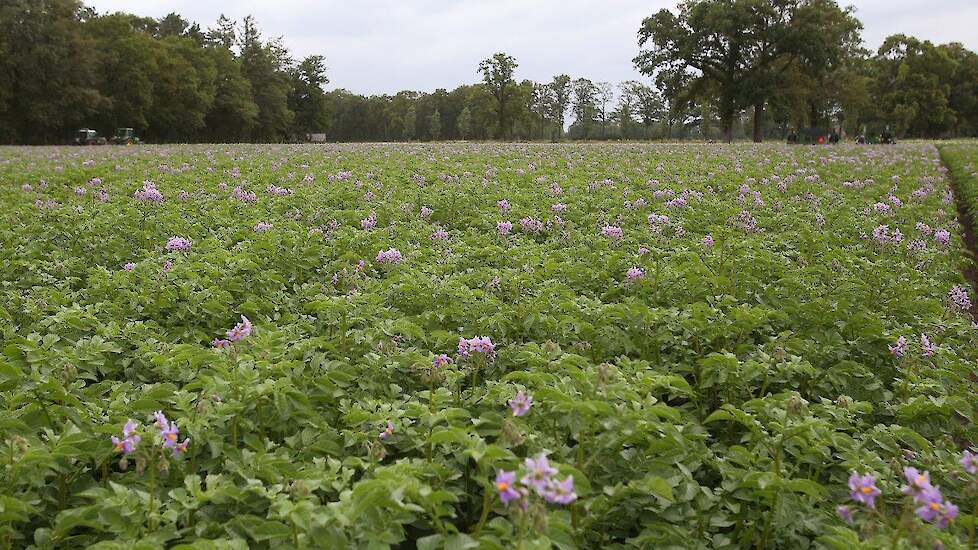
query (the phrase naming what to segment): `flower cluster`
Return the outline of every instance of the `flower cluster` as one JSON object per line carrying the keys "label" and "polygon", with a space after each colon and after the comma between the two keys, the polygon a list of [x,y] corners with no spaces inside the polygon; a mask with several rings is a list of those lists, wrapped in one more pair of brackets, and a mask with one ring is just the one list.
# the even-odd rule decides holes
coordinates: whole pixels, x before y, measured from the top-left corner
{"label": "flower cluster", "polygon": [[266,190],[268,194],[276,196],[285,196],[293,194],[293,191],[290,189],[273,185],[269,185]]}
{"label": "flower cluster", "polygon": [[969,295],[966,289],[959,285],[954,285],[948,293],[948,297],[955,306],[962,310],[971,310],[972,304]]}
{"label": "flower cluster", "polygon": [[517,473],[512,471],[499,470],[494,481],[500,499],[505,505],[516,500],[521,500],[521,507],[525,510],[528,506],[528,498],[531,490],[550,503],[567,505],[578,499],[574,489],[573,475],[561,480],[556,479],[557,470],[551,466],[545,454],[541,453],[534,458],[526,458],[524,464],[524,475],[519,480],[520,487],[516,485]]}
{"label": "flower cluster", "polygon": [[136,425],[134,421],[130,419],[125,424],[122,432],[123,436],[122,440],[112,435],[111,440],[116,450],[126,455],[134,453],[141,439],[139,435],[135,433]]}
{"label": "flower cluster", "polygon": [[366,218],[362,219],[360,223],[361,227],[365,230],[369,230],[375,228],[377,224],[377,213],[372,211]]}
{"label": "flower cluster", "polygon": [[400,264],[403,260],[402,255],[399,250],[393,248],[389,248],[391,249],[379,251],[376,257],[376,262],[383,264]]}
{"label": "flower cluster", "polygon": [[273,225],[271,223],[260,221],[253,228],[254,232],[259,233],[265,232],[272,229]]}
{"label": "flower cluster", "polygon": [[748,211],[744,210],[737,215],[737,220],[746,232],[758,232],[762,230],[758,226],[758,220]]}
{"label": "flower cluster", "polygon": [[242,202],[246,202],[251,203],[257,202],[257,193],[247,191],[240,186],[236,186],[233,190],[232,195],[233,198]]}
{"label": "flower cluster", "polygon": [[162,203],[164,200],[162,193],[158,191],[155,185],[152,181],[146,180],[148,181],[144,181],[142,190],[137,190],[134,194],[134,198],[138,201],[145,202]]}
{"label": "flower cluster", "polygon": [[917,507],[914,512],[922,520],[929,523],[934,523],[943,530],[957,516],[958,510],[957,506],[944,499],[938,487],[932,485],[927,472],[920,473],[916,468],[910,467],[904,469],[904,476],[909,484],[903,488],[903,494],[912,496]]}
{"label": "flower cluster", "polygon": [[669,216],[657,214],[652,213],[648,217],[648,222],[650,226],[667,225],[670,221]]}
{"label": "flower cluster", "polygon": [[176,422],[170,422],[161,411],[156,411],[154,415],[159,432],[162,439],[162,445],[164,449],[170,449],[175,457],[186,452],[190,441],[188,437],[179,443],[179,430]]}
{"label": "flower cluster", "polygon": [[190,250],[192,246],[192,242],[188,239],[183,237],[173,236],[167,242],[165,246],[167,251],[186,251]]}
{"label": "flower cluster", "polygon": [[543,231],[545,227],[544,223],[540,220],[534,218],[528,217],[524,217],[519,222],[521,227],[523,231],[530,233],[539,233]]}
{"label": "flower cluster", "polygon": [[497,223],[497,232],[501,235],[508,235],[512,231],[513,225],[510,221],[501,221]]}
{"label": "flower cluster", "polygon": [[253,330],[253,326],[249,319],[243,315],[241,317],[241,321],[226,332],[227,338],[230,342],[239,342],[250,336]]}
{"label": "flower cluster", "polygon": [[922,354],[925,357],[929,357],[933,355],[937,352],[937,347],[931,342],[926,334],[921,334],[920,340],[921,344]]}
{"label": "flower cluster", "polygon": [[610,225],[603,226],[601,231],[603,236],[618,240],[623,239],[623,231],[621,227]]}
{"label": "flower cluster", "polygon": [[628,281],[633,282],[637,281],[641,279],[645,276],[645,272],[641,269],[634,266],[629,268],[626,272],[626,277]]}
{"label": "flower cluster", "polygon": [[489,337],[483,337],[477,336],[467,339],[460,337],[458,344],[458,352],[461,357],[469,357],[474,353],[480,353],[487,356],[492,356],[495,352],[495,345]]}
{"label": "flower cluster", "polygon": [[889,351],[897,358],[903,357],[907,353],[908,349],[908,345],[906,337],[900,336],[894,345],[889,346]]}

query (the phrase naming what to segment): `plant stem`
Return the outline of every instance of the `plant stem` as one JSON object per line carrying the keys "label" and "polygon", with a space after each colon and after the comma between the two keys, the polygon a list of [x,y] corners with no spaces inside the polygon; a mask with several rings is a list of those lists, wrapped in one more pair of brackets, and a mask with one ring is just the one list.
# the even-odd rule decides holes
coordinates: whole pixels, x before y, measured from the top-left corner
{"label": "plant stem", "polygon": [[485,524],[488,518],[490,506],[490,497],[491,491],[487,489],[484,489],[484,496],[482,505],[482,509],[480,519],[475,529],[473,535],[478,536],[481,530]]}

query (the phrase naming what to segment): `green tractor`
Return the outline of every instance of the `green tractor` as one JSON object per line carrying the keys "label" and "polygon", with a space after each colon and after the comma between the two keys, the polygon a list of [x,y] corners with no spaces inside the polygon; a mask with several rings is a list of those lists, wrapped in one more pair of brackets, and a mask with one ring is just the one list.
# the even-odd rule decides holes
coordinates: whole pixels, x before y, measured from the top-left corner
{"label": "green tractor", "polygon": [[114,135],[111,140],[113,144],[122,145],[131,145],[140,143],[140,139],[136,136],[133,128],[117,128]]}
{"label": "green tractor", "polygon": [[74,144],[79,145],[103,145],[107,143],[106,139],[103,137],[98,135],[98,131],[86,128],[85,128],[78,131],[74,140]]}

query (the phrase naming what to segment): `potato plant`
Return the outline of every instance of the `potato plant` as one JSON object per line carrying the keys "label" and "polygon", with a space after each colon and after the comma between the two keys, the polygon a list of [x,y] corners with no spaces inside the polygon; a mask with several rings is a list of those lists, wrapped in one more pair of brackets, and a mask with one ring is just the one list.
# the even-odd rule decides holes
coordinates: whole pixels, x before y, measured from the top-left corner
{"label": "potato plant", "polygon": [[2,148],[0,161],[0,548],[767,548],[964,548],[975,545],[976,469],[968,459],[974,451],[978,352],[972,290],[963,273],[972,266],[940,153],[930,143],[891,146],[386,144],[382,145],[183,145],[124,148]]}

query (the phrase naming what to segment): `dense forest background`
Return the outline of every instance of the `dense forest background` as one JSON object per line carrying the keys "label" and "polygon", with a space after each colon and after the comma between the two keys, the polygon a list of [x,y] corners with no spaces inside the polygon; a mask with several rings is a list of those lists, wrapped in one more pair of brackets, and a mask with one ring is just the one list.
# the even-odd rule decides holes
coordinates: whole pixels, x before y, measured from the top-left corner
{"label": "dense forest background", "polygon": [[109,134],[115,127],[133,127],[148,142],[302,141],[311,133],[324,133],[330,141],[498,139],[533,140],[588,139],[782,139],[790,128],[839,128],[849,136],[890,127],[898,136],[932,138],[978,135],[978,56],[957,43],[938,45],[904,35],[891,35],[875,53],[863,48],[859,20],[833,0],[688,0],[675,11],[663,10],[638,23],[636,68],[650,80],[610,83],[557,74],[547,83],[516,79],[517,60],[501,52],[473,65],[474,82],[453,89],[366,96],[342,89],[329,90],[324,56],[293,57],[279,38],[265,38],[251,16],[237,22],[222,17],[207,29],[174,13],[157,20],[124,13],[99,14],[76,0],[5,0],[0,7],[0,143],[67,143],[78,128],[90,127]]}

